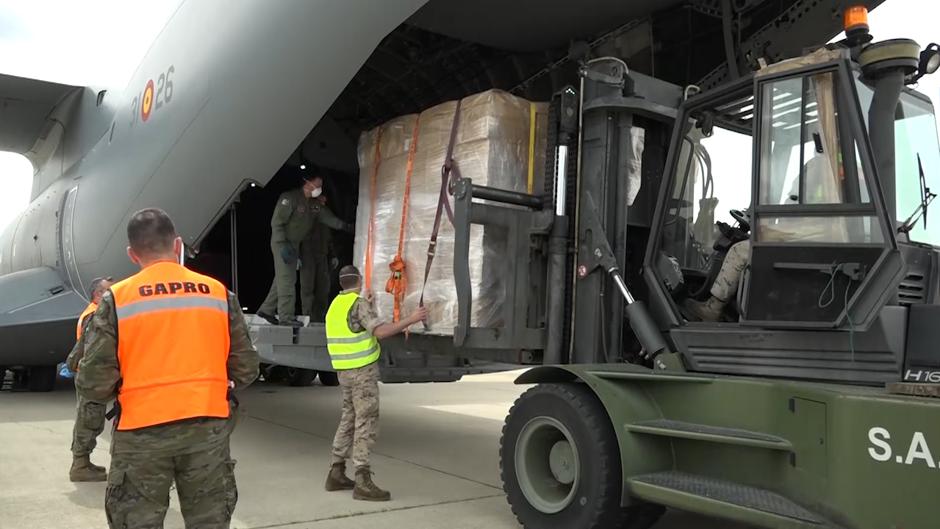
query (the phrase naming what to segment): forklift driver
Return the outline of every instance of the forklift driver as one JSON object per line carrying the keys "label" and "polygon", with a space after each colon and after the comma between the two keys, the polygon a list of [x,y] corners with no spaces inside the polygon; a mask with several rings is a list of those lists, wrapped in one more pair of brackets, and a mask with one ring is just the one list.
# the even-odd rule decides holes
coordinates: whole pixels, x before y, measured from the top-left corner
{"label": "forklift driver", "polygon": [[[692,321],[718,322],[729,301],[737,295],[743,272],[750,262],[750,239],[731,245],[710,290],[710,297],[704,301],[698,301],[690,298],[685,300],[682,306],[683,315]],[[760,227],[762,240],[778,242],[848,242],[849,239],[844,220],[837,218],[825,218],[799,217],[774,219],[773,225],[761,223]],[[829,203],[841,200],[841,191],[837,188],[830,158],[823,154],[817,154],[804,165],[806,199],[801,203]],[[800,204],[799,178],[794,178],[790,191],[780,202],[784,204]],[[864,187],[862,168],[858,167],[860,185]]]}
{"label": "forklift driver", "polygon": [[[774,146],[771,157],[789,160],[794,152],[811,148],[814,156],[804,164],[801,171],[762,174],[761,178],[773,179],[782,177],[790,182],[789,192],[780,196],[762,196],[763,204],[831,204],[844,202],[846,198],[843,187],[844,176],[831,73],[812,76],[816,109],[812,120],[808,114],[802,118],[805,135],[791,143],[784,141]],[[737,293],[743,272],[750,262],[750,240],[734,244],[729,250],[710,290],[711,295],[705,302],[687,298],[682,305],[682,313],[692,321],[716,322],[720,319],[726,305]],[[811,242],[844,243],[850,240],[846,219],[838,217],[797,217],[762,218],[751,229],[760,231],[761,240],[768,242]],[[863,202],[869,200],[862,167],[857,166],[859,193],[855,200]],[[872,234],[866,233],[864,237],[869,238]]]}

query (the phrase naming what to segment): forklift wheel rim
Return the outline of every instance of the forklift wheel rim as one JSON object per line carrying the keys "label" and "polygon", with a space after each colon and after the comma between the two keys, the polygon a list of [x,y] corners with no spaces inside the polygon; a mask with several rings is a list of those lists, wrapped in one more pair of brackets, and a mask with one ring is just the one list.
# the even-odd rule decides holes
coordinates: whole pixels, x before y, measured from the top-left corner
{"label": "forklift wheel rim", "polygon": [[544,514],[555,514],[563,510],[571,504],[578,490],[581,475],[578,448],[569,429],[558,420],[550,417],[541,416],[530,419],[523,427],[517,439],[514,456],[516,473],[519,486],[528,503],[535,509]]}

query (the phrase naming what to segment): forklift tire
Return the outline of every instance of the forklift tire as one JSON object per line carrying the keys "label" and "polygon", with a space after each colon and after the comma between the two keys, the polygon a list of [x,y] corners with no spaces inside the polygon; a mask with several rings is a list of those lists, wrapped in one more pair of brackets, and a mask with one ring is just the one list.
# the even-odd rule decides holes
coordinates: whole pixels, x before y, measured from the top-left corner
{"label": "forklift tire", "polygon": [[317,374],[315,370],[296,368],[289,368],[287,370],[287,377],[289,385],[293,387],[303,387],[310,386],[316,378]]}
{"label": "forklift tire", "polygon": [[618,442],[606,411],[594,394],[582,384],[540,384],[528,390],[516,400],[505,421],[500,444],[500,471],[505,493],[516,518],[525,529],[552,529],[560,527],[591,529],[646,529],[654,525],[664,511],[661,506],[639,502],[625,509],[620,504],[623,482]]}
{"label": "forklift tire", "polygon": [[338,375],[336,372],[324,371],[317,371],[320,382],[323,386],[334,387],[339,385]]}
{"label": "forklift tire", "polygon": [[35,366],[28,369],[28,375],[27,387],[30,392],[48,392],[53,390],[55,386],[57,378],[57,373],[56,366]]}

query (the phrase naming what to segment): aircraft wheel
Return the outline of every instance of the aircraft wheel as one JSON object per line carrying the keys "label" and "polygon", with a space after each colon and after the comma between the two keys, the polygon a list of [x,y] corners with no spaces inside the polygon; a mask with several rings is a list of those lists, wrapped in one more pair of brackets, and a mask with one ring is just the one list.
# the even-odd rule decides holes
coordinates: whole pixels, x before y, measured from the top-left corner
{"label": "aircraft wheel", "polygon": [[57,378],[56,366],[35,366],[28,369],[28,378],[27,387],[30,392],[48,392],[54,389]]}
{"label": "aircraft wheel", "polygon": [[283,366],[271,365],[264,370],[264,378],[266,382],[274,384],[280,384],[286,381],[288,368]]}
{"label": "aircraft wheel", "polygon": [[311,385],[316,377],[317,371],[305,369],[288,367],[286,372],[288,381],[290,386],[299,387],[303,387]]}
{"label": "aircraft wheel", "polygon": [[622,482],[619,448],[610,420],[603,406],[590,390],[580,384],[540,384],[526,391],[515,403],[506,419],[500,444],[500,469],[503,486],[515,516],[526,529],[553,529],[559,527],[602,529],[617,527],[628,529],[646,529],[655,523],[664,510],[658,506],[641,503],[624,510],[620,505]]}
{"label": "aircraft wheel", "polygon": [[324,371],[318,371],[318,376],[322,385],[331,387],[338,386],[339,384],[338,374],[336,372]]}

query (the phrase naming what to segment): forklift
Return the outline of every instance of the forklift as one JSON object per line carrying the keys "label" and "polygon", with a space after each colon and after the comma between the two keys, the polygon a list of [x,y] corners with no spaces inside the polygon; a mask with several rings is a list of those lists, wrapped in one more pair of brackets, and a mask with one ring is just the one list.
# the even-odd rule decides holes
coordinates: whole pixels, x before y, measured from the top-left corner
{"label": "forklift", "polygon": [[[926,220],[940,163],[934,110],[929,99],[909,87],[940,67],[940,47],[902,39],[873,43],[864,6],[845,10],[846,40],[771,64],[754,59],[754,71],[713,89],[682,88],[633,72],[617,57],[582,60],[579,82],[554,96],[549,113],[549,161],[543,194],[516,193],[479,186],[464,178],[452,182],[455,234],[454,271],[459,309],[452,350],[502,361],[536,365],[516,381],[531,386],[515,403],[505,421],[500,446],[500,474],[512,511],[526,529],[643,529],[653,526],[667,507],[769,528],[932,529],[940,526],[940,344],[940,250]],[[507,286],[499,327],[471,326],[472,293],[468,266],[470,230],[475,224],[502,236],[507,247],[501,270]],[[696,321],[684,307],[711,302],[718,312],[714,321]],[[420,348],[422,338],[413,336],[409,350]],[[747,256],[735,265],[730,255]]]}

